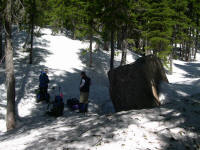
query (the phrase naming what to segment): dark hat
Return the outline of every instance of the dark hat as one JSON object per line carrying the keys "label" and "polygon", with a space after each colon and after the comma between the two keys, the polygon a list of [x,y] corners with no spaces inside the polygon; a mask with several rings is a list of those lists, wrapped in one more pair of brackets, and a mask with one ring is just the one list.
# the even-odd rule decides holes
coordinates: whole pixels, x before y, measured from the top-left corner
{"label": "dark hat", "polygon": [[83,71],[81,71],[81,75],[85,76],[87,74]]}

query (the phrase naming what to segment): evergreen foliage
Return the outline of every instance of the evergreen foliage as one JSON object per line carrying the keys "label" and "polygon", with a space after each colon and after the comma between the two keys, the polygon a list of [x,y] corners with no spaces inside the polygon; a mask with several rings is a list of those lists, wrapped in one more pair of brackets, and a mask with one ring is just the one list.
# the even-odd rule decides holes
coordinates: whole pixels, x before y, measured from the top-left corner
{"label": "evergreen foliage", "polygon": [[[8,68],[12,68],[7,73],[7,79],[13,81],[8,89],[10,96],[8,100],[11,104],[9,108],[13,118],[13,124],[15,124],[14,100],[15,96],[14,67],[12,59],[13,52],[11,42],[11,25],[18,24],[21,29],[25,29],[30,35],[31,46],[30,57],[30,65],[32,62],[32,52],[34,32],[34,27],[51,27],[54,32],[63,31],[69,36],[74,39],[86,40],[90,40],[90,49],[89,47],[90,59],[89,66],[92,66],[92,44],[94,40],[98,41],[98,44],[102,44],[105,50],[109,50],[109,42],[111,51],[110,69],[114,68],[114,57],[116,45],[122,50],[122,59],[121,64],[125,64],[126,60],[126,50],[129,49],[134,51],[143,55],[153,54],[162,59],[164,63],[167,63],[168,59],[177,58],[187,61],[191,61],[196,59],[196,54],[200,46],[199,36],[200,24],[200,0],[65,0],[67,1],[59,0],[0,0],[0,22],[5,28],[0,28],[0,47],[2,44],[2,31],[6,31],[6,53],[11,55],[10,62],[6,62]],[[0,59],[2,56],[2,49],[0,49]],[[14,128],[11,124],[9,128]]]}
{"label": "evergreen foliage", "polygon": [[[174,58],[178,58],[189,61],[195,58],[197,50],[199,47],[199,30],[200,2],[197,0],[139,0],[92,0],[94,1],[86,0],[69,0],[65,1],[61,0],[46,0],[48,1],[40,0],[23,0],[15,2],[15,7],[19,6],[13,13],[19,13],[23,14],[23,20],[19,23],[30,32],[31,15],[34,15],[34,26],[49,26],[53,28],[55,32],[64,31],[74,39],[78,38],[82,40],[89,40],[91,44],[94,39],[98,39],[98,41],[105,41],[98,44],[104,44],[104,48],[108,46],[108,42],[112,43],[111,47],[114,52],[116,42],[119,48],[122,48],[122,41],[128,43],[127,48],[144,55],[153,54],[165,60],[172,54]],[[6,1],[2,1],[1,9],[2,9]],[[33,1],[35,1],[35,8],[33,8]],[[90,48],[90,52],[92,55],[92,48]],[[20,2],[24,5],[20,6],[19,2]]]}

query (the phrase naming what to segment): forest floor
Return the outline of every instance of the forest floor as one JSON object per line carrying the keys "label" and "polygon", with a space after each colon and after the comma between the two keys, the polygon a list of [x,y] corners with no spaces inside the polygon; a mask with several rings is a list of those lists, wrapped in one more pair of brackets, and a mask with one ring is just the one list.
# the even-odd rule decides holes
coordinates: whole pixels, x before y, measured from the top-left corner
{"label": "forest floor", "polygon": [[[198,54],[197,61],[193,62],[185,62],[174,59],[173,70],[173,75],[167,75],[170,84],[163,83],[160,88],[161,89],[160,98],[162,103],[161,107],[150,109],[134,110],[115,113],[109,96],[107,72],[109,68],[110,55],[107,51],[96,50],[93,55],[93,68],[88,68],[88,58],[87,49],[89,45],[87,41],[83,42],[76,40],[72,40],[66,35],[62,34],[52,35],[50,29],[42,29],[40,37],[34,39],[33,65],[28,65],[28,53],[22,50],[23,43],[26,37],[26,33],[14,31],[13,42],[15,53],[14,59],[16,83],[16,102],[18,115],[17,120],[17,128],[6,133],[5,117],[6,111],[5,69],[3,65],[0,66],[0,149],[19,150],[42,149],[55,150],[53,149],[62,150],[108,150],[112,149],[127,150],[153,150],[174,149],[178,150],[195,149],[200,149],[200,93],[199,89],[200,85],[200,55]],[[56,118],[45,115],[47,103],[35,103],[35,91],[38,87],[38,79],[40,72],[43,68],[48,68],[50,81],[49,92],[53,98],[58,92],[51,89],[54,87],[62,87],[65,103],[67,99],[74,97],[79,98],[80,71],[85,70],[92,80],[90,95],[89,113],[83,114],[72,112],[65,107],[64,116]],[[128,51],[128,56],[127,63],[133,62],[140,56]],[[115,67],[119,65],[121,56],[120,51],[117,51],[115,58]]]}

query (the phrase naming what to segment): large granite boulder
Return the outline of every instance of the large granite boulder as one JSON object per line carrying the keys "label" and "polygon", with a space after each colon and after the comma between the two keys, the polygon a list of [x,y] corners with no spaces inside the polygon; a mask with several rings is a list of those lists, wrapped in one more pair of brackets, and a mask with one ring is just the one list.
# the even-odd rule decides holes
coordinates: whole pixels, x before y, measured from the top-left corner
{"label": "large granite boulder", "polygon": [[134,63],[123,66],[121,66],[112,70],[108,72],[108,75],[110,83],[110,95],[114,106],[116,111],[135,109],[150,108],[161,105],[160,104],[159,98],[158,96],[159,90],[158,88],[161,81],[169,82],[166,76],[166,75],[161,62],[158,58],[152,55],[148,55],[140,58],[135,62]]}

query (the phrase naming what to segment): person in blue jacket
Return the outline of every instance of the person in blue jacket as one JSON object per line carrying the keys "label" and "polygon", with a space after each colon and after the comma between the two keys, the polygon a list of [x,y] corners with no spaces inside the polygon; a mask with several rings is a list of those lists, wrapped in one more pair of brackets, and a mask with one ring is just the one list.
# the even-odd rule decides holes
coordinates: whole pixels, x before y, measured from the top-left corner
{"label": "person in blue jacket", "polygon": [[49,101],[48,91],[48,87],[49,79],[47,73],[48,73],[48,69],[44,69],[44,71],[41,71],[41,73],[39,77],[39,82],[40,96],[40,101],[43,100]]}

